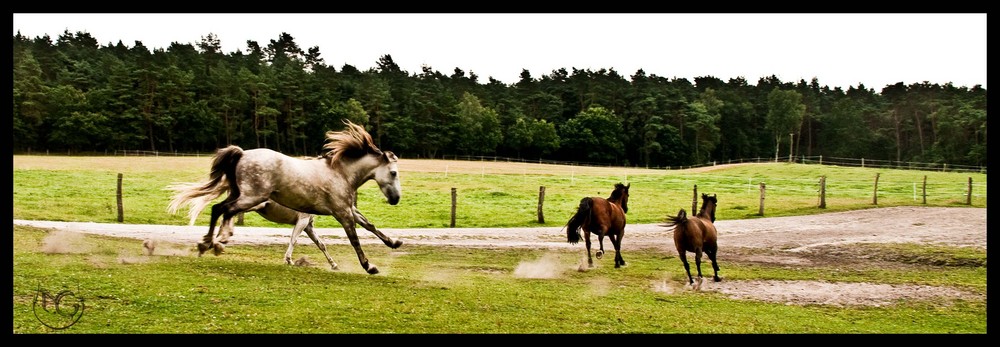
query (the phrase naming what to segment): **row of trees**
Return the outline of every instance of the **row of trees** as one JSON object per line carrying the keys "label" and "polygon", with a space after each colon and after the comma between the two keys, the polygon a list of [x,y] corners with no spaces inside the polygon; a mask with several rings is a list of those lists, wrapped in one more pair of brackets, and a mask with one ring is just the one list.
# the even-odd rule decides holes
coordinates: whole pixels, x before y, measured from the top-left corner
{"label": "row of trees", "polygon": [[223,54],[217,36],[209,34],[196,44],[172,43],[168,48],[149,49],[140,42],[101,45],[89,33],[66,31],[53,42],[52,37],[13,36],[13,151],[99,152],[118,149],[182,152],[208,152],[231,143],[246,148],[267,147],[292,155],[318,155],[326,131],[342,129],[342,118],[366,125],[380,147],[407,157],[435,158],[445,154],[488,155],[656,167],[699,164],[714,160],[795,155],[866,158],[986,166],[986,90],[977,85],[971,88],[927,83],[887,85],[878,92],[861,84],[844,90],[820,85],[818,81],[783,82],[774,76],[760,79],[754,86],[741,77],[724,81],[716,77],[666,78],[639,70],[626,79],[613,69],[557,71],[536,77],[522,69],[519,81],[509,86],[491,77],[483,83],[476,74],[456,68],[447,76],[426,65],[417,74],[402,70],[387,53],[365,72],[347,64],[338,69],[324,63],[318,46],[302,50],[286,32],[264,46],[248,40],[246,50]]}

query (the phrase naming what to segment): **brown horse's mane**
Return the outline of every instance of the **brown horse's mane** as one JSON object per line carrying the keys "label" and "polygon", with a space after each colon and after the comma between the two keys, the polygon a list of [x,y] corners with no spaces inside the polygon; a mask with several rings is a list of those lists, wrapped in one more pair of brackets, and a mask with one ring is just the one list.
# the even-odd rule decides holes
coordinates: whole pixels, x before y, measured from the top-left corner
{"label": "brown horse's mane", "polygon": [[[715,215],[717,203],[717,198],[715,194],[710,196],[703,193],[702,196],[703,200],[703,204],[697,216],[704,218],[708,218],[714,223],[715,219]],[[709,206],[710,201],[712,206],[709,212]]]}
{"label": "brown horse's mane", "polygon": [[353,158],[359,158],[370,153],[378,155],[383,153],[374,143],[370,134],[362,127],[353,123],[348,120],[344,120],[344,124],[348,127],[344,130],[335,132],[330,130],[326,134],[327,142],[323,147],[326,153],[322,156],[331,158],[331,162],[335,162],[344,157]]}
{"label": "brown horse's mane", "polygon": [[615,188],[612,192],[609,198],[606,199],[607,201],[616,203],[622,207],[627,213],[627,208],[626,201],[624,201],[624,195],[627,191],[629,187],[621,183],[616,183]]}
{"label": "brown horse's mane", "polygon": [[619,200],[621,199],[623,194],[626,187],[621,183],[617,183],[616,182],[614,191],[612,192],[610,196],[607,200],[613,200],[611,201]]}

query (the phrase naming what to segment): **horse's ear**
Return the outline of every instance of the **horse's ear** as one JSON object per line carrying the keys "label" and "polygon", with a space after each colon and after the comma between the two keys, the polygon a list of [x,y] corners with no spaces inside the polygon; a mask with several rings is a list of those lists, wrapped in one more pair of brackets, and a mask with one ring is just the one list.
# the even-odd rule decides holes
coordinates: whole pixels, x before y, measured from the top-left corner
{"label": "horse's ear", "polygon": [[630,188],[631,183],[627,184],[625,188],[628,189]]}
{"label": "horse's ear", "polygon": [[391,162],[392,161],[396,161],[399,159],[398,158],[393,152],[389,151],[383,151],[382,153],[382,157],[387,161]]}

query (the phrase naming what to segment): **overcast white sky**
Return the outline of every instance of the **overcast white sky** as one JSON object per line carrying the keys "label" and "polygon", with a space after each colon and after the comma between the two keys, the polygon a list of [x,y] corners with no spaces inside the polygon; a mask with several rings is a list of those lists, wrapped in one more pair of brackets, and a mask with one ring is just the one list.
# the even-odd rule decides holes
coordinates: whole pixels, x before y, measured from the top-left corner
{"label": "overcast white sky", "polygon": [[47,34],[55,41],[64,31],[90,33],[101,45],[122,43],[132,48],[137,40],[149,48],[167,48],[171,42],[198,44],[205,35],[216,34],[225,52],[245,51],[248,39],[265,46],[284,32],[292,36],[302,50],[318,46],[325,63],[338,69],[347,63],[363,71],[374,66],[380,57],[387,54],[406,72],[420,74],[424,65],[450,76],[456,67],[477,76],[485,84],[490,76],[507,84],[516,82],[524,68],[536,79],[557,69],[613,69],[628,80],[639,69],[663,77],[692,79],[710,75],[725,80],[743,76],[752,86],[763,76],[774,75],[786,83],[817,78],[821,85],[846,88],[862,84],[879,92],[886,84],[927,82],[970,87],[978,84],[987,87],[987,13],[901,14],[552,14],[477,14],[473,13],[423,14],[182,14],[131,14],[123,13],[43,14],[13,13],[13,32],[33,38]]}

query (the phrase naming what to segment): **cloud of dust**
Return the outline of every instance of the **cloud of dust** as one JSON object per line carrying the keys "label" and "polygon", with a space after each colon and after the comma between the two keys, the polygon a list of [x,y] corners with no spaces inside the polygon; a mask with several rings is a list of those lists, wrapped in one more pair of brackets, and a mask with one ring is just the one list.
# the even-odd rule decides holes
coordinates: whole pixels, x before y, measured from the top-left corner
{"label": "cloud of dust", "polygon": [[91,251],[93,246],[87,243],[83,234],[71,231],[57,230],[52,232],[42,240],[41,252],[52,254],[87,253]]}
{"label": "cloud of dust", "polygon": [[546,254],[537,260],[532,262],[522,262],[514,269],[514,276],[520,278],[557,278],[561,271],[560,265],[555,255],[551,254]]}
{"label": "cloud of dust", "polygon": [[143,253],[147,256],[157,255],[164,256],[188,256],[193,255],[193,250],[188,247],[172,243],[149,239],[142,242]]}

